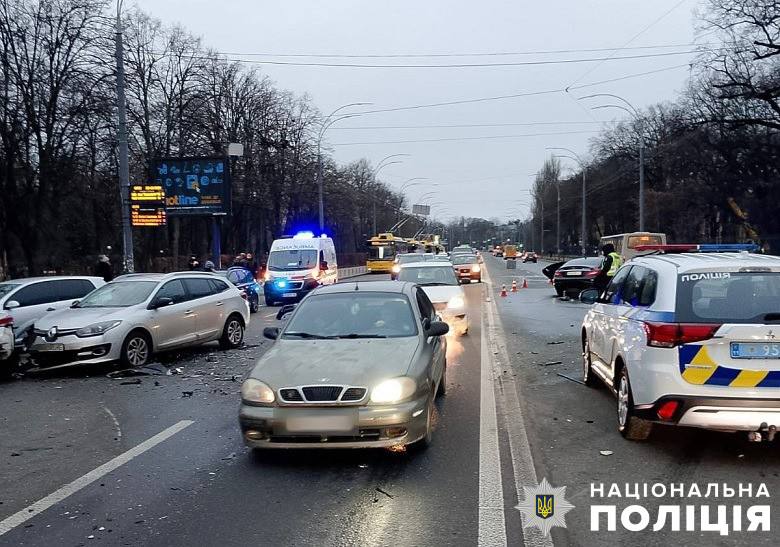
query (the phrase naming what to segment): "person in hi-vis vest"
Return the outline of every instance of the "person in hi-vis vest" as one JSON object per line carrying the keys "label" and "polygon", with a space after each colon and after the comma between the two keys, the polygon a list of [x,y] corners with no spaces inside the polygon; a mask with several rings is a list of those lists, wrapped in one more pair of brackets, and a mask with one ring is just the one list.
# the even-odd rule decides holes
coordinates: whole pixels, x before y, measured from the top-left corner
{"label": "person in hi-vis vest", "polygon": [[604,257],[601,264],[600,272],[595,281],[595,285],[601,292],[605,289],[622,264],[622,257],[616,252],[613,244],[607,243],[602,248],[602,253]]}

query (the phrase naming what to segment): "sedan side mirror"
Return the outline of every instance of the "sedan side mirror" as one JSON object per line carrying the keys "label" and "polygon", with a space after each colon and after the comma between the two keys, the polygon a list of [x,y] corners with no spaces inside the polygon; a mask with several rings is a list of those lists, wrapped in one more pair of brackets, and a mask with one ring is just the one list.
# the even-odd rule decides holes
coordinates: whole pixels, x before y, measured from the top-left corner
{"label": "sedan side mirror", "polygon": [[276,320],[281,320],[284,316],[290,313],[295,309],[295,305],[293,304],[286,304],[288,305],[283,305],[279,310],[276,316]]}
{"label": "sedan side mirror", "polygon": [[579,296],[579,300],[583,303],[588,304],[593,304],[597,302],[601,292],[597,289],[586,289],[581,292]]}
{"label": "sedan side mirror", "polygon": [[20,307],[20,303],[19,302],[14,300],[11,300],[5,303],[5,309],[15,309]]}
{"label": "sedan side mirror", "polygon": [[168,297],[159,297],[151,304],[151,309],[157,309],[171,305],[174,303],[172,299]]}
{"label": "sedan side mirror", "polygon": [[80,302],[79,300],[76,300],[72,302],[70,306],[72,308],[77,308]]}
{"label": "sedan side mirror", "polygon": [[265,327],[263,331],[263,336],[268,339],[275,340],[279,337],[280,331],[279,327]]}
{"label": "sedan side mirror", "polygon": [[439,321],[431,322],[426,331],[427,336],[433,337],[446,335],[449,331],[449,325],[445,322]]}

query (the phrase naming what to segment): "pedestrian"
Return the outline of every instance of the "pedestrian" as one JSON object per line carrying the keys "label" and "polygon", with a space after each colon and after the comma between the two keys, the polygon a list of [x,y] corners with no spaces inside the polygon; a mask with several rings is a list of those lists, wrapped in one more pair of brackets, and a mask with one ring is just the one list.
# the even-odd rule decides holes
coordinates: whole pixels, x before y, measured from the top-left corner
{"label": "pedestrian", "polygon": [[247,267],[247,254],[245,253],[240,253],[234,260],[232,264],[233,267]]}
{"label": "pedestrian", "polygon": [[599,273],[595,280],[595,287],[599,289],[602,293],[604,291],[622,264],[622,258],[615,250],[613,243],[607,243],[602,248],[603,259],[602,260]]}
{"label": "pedestrian", "polygon": [[215,271],[215,266],[214,264],[211,260],[207,260],[204,265],[203,271],[208,272],[214,273]]}
{"label": "pedestrian", "polygon": [[114,276],[112,267],[110,263],[110,259],[105,255],[101,254],[98,258],[98,261],[94,269],[94,275],[97,277],[102,277],[105,282],[107,283],[113,280]]}
{"label": "pedestrian", "polygon": [[199,262],[195,256],[191,256],[188,262],[188,270],[191,271],[196,271],[198,270],[200,265]]}

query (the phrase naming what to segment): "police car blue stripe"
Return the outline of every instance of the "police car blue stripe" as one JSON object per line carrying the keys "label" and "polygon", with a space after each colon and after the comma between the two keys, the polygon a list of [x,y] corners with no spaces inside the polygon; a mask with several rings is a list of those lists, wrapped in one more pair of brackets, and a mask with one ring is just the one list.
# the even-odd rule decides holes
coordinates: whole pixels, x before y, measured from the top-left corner
{"label": "police car blue stripe", "polygon": [[770,371],[767,375],[756,387],[780,387],[780,371]]}
{"label": "police car blue stripe", "polygon": [[715,385],[728,386],[739,374],[740,370],[719,366],[704,384],[711,385]]}
{"label": "police car blue stripe", "polygon": [[654,311],[643,309],[639,310],[633,314],[632,319],[643,321],[662,322],[666,322],[670,323],[675,322],[675,316],[674,312],[662,311]]}
{"label": "police car blue stripe", "polygon": [[678,361],[681,374],[686,370],[686,365],[691,363],[701,347],[700,345],[683,345],[678,348],[679,355],[679,359]]}

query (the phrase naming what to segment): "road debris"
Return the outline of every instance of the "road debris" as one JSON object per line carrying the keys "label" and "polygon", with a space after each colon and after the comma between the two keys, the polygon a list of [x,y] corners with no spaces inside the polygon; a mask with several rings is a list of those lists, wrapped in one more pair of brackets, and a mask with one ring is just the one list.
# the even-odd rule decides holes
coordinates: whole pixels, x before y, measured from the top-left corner
{"label": "road debris", "polygon": [[182,391],[182,398],[185,398],[192,397],[194,393],[194,391]]}
{"label": "road debris", "polygon": [[376,487],[375,490],[380,493],[383,494],[389,498],[392,499],[395,497],[381,488],[380,487]]}
{"label": "road debris", "polygon": [[561,373],[555,373],[559,376],[566,379],[579,384],[582,385],[586,385],[581,380],[571,377]]}
{"label": "road debris", "polygon": [[610,450],[601,450],[600,453],[603,456],[609,456],[613,455],[614,452]]}
{"label": "road debris", "polygon": [[142,384],[142,381],[139,379],[132,379],[134,380],[123,381],[125,382],[120,382],[119,385],[138,385]]}

